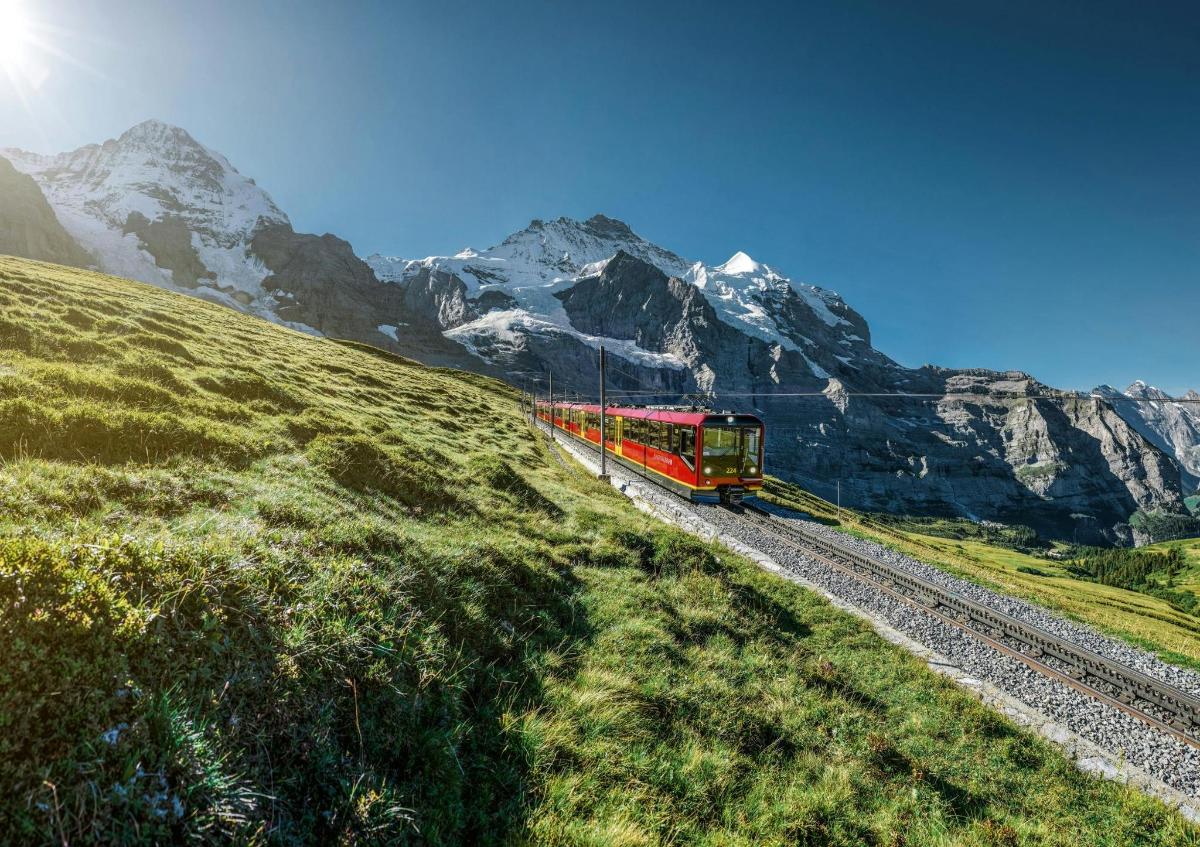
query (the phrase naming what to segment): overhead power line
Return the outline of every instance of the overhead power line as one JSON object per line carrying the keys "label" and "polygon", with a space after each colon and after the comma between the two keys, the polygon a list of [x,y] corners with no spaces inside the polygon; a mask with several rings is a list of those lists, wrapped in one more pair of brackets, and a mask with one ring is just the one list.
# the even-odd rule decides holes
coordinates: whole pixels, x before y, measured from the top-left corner
{"label": "overhead power line", "polygon": [[835,391],[787,392],[740,392],[706,391],[677,392],[648,390],[629,390],[609,389],[608,394],[609,399],[623,397],[634,398],[639,397],[680,398],[701,396],[711,398],[726,398],[747,397],[760,399],[783,398],[811,398],[850,397],[885,399],[933,399],[990,401],[1007,400],[1048,400],[1067,401],[1094,400],[1112,402],[1183,404],[1200,404],[1200,398],[1179,397],[1157,398],[1145,398],[1075,393],[1039,393],[1033,394],[1005,392],[972,393],[932,392],[857,392]]}

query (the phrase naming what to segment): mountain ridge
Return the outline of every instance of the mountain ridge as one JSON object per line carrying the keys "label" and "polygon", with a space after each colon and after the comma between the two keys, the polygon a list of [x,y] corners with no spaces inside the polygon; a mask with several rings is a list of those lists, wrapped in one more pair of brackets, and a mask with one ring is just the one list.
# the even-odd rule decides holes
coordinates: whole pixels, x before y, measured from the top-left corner
{"label": "mountain ridge", "polygon": [[[313,333],[362,341],[424,361],[502,376],[514,384],[537,383],[554,371],[557,390],[592,396],[598,380],[595,350],[603,344],[610,351],[612,397],[643,402],[704,394],[739,395],[738,403],[761,411],[771,428],[770,461],[778,473],[830,496],[839,477],[846,502],[881,511],[945,512],[974,518],[1029,523],[1048,533],[1078,537],[1082,518],[1085,538],[1131,541],[1129,519],[1136,511],[1183,511],[1181,481],[1167,454],[1173,444],[1147,423],[1113,409],[1111,399],[1014,402],[1006,397],[1050,392],[1025,372],[902,366],[872,346],[869,323],[835,292],[793,280],[739,250],[718,266],[689,259],[640,237],[627,223],[610,217],[537,219],[490,248],[415,259],[372,255],[363,261],[342,238],[299,234],[268,194],[221,156],[176,127],[150,120],[109,141],[51,157],[7,149],[1,154],[35,181],[67,233],[92,253],[102,270],[192,294]],[[948,394],[958,399],[935,401],[863,395]]]}

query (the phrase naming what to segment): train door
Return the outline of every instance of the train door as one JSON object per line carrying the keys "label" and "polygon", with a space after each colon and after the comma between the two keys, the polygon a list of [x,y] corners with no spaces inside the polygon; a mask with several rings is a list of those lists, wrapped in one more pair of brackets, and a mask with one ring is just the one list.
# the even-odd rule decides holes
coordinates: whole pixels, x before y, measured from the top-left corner
{"label": "train door", "polygon": [[621,417],[606,413],[605,416],[605,436],[606,442],[605,447],[619,454],[622,441]]}
{"label": "train door", "polygon": [[689,469],[694,470],[696,463],[696,428],[692,426],[681,426],[676,428],[677,455],[685,462]]}

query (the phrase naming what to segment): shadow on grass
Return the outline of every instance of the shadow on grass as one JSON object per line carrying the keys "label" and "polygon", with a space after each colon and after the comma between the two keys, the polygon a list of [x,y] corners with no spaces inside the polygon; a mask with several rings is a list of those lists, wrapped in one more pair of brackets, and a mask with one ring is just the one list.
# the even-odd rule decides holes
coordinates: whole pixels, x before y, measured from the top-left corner
{"label": "shadow on grass", "polygon": [[[283,843],[355,843],[382,837],[386,843],[501,843],[524,828],[530,760],[508,716],[534,710],[543,695],[541,673],[547,653],[592,637],[587,618],[572,598],[579,586],[569,571],[481,545],[449,558],[412,546],[369,563],[288,563],[247,568],[239,558],[194,548],[84,545],[67,552],[30,540],[0,541],[0,602],[35,605],[53,615],[8,615],[0,630],[7,646],[0,658],[0,712],[18,719],[0,741],[0,830],[30,840],[110,841],[138,844],[244,838],[260,827]],[[147,627],[135,625],[148,607],[158,610]]]}

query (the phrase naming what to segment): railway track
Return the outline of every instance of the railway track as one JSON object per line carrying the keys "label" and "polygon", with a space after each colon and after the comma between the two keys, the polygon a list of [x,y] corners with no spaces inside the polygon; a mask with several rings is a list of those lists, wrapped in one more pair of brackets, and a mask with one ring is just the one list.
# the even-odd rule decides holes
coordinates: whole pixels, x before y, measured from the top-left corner
{"label": "railway track", "polygon": [[[738,506],[708,506],[736,516],[754,530],[772,536],[775,540],[894,599],[915,608],[1076,691],[1115,708],[1196,749],[1200,749],[1200,698],[1165,682],[912,573],[810,533],[748,501]],[[637,475],[669,495],[679,496],[657,484],[646,475]],[[585,444],[594,454],[600,452],[593,445]]]}
{"label": "railway track", "polygon": [[1200,748],[1200,698],[1171,685],[911,573],[804,531],[750,503],[727,508],[754,529],[769,535],[832,568],[863,581],[896,600],[914,606],[1041,673],[1091,697],[1116,708],[1196,748]]}

